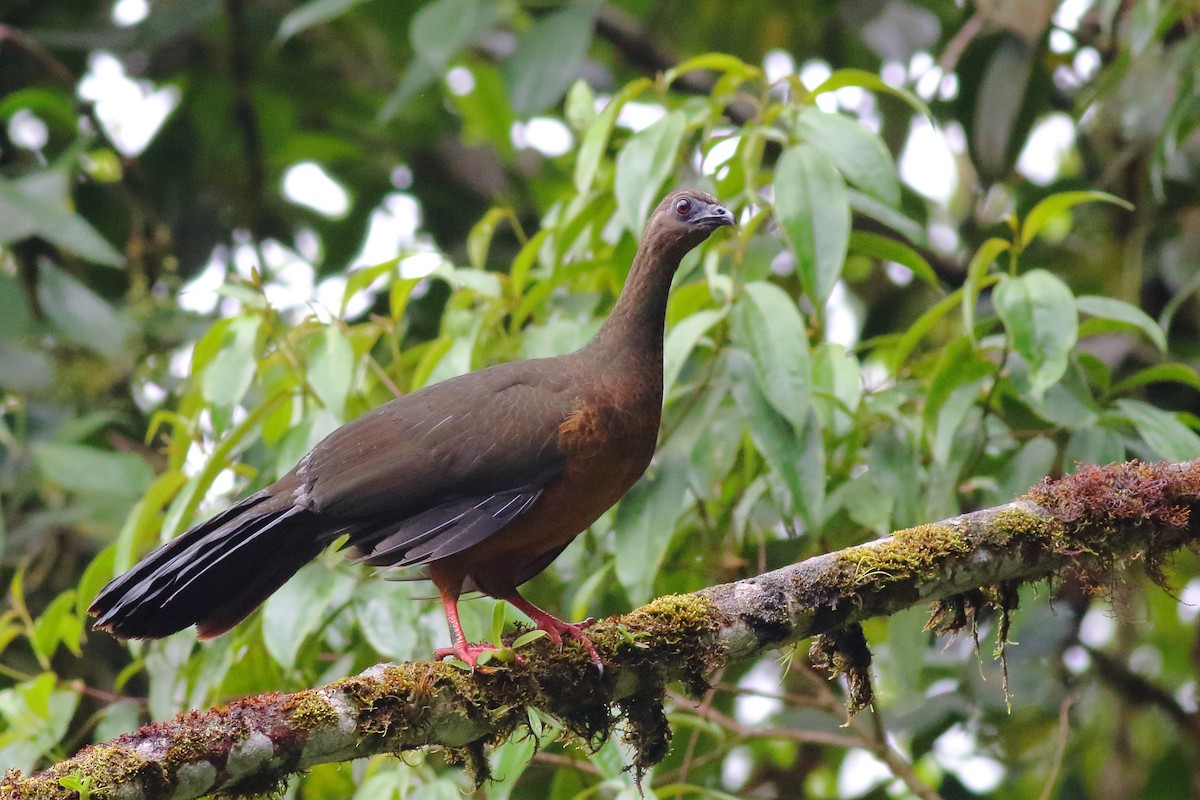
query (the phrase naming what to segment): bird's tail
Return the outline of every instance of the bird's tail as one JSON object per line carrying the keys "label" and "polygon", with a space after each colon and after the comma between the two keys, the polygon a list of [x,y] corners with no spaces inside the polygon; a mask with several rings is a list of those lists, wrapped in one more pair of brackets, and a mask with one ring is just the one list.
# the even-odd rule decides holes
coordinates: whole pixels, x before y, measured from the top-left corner
{"label": "bird's tail", "polygon": [[329,539],[322,536],[324,529],[313,513],[288,501],[284,504],[264,491],[251,496],[151,552],[129,571],[105,586],[88,611],[98,619],[94,626],[122,638],[160,638],[195,624],[202,639],[217,636],[240,622],[299,569],[319,553]]}

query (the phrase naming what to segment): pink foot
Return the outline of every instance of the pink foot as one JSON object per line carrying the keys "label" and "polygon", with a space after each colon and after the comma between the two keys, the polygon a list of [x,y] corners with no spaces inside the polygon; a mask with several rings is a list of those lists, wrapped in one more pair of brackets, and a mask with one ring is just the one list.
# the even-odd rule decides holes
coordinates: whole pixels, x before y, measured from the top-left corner
{"label": "pink foot", "polygon": [[540,629],[546,632],[549,639],[561,650],[564,636],[574,639],[589,653],[590,659],[600,672],[603,673],[603,663],[598,652],[588,636],[582,631],[595,624],[595,620],[590,618],[578,623],[569,623],[547,614],[543,613],[534,618]]}
{"label": "pink foot", "polygon": [[[489,644],[469,644],[463,640],[458,640],[451,647],[437,648],[433,654],[435,660],[441,660],[448,657],[456,657],[468,664],[473,668],[478,667],[478,658],[485,653],[496,652],[501,649]],[[516,661],[520,662],[519,655]]]}

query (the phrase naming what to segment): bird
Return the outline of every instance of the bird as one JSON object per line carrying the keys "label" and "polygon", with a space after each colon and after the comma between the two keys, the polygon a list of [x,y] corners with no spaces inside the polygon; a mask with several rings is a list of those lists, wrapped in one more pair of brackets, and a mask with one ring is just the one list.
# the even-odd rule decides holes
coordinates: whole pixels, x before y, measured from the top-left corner
{"label": "bird", "polygon": [[602,670],[601,658],[580,623],[565,622],[527,601],[516,588],[544,570],[573,539],[620,499],[645,472],[656,449],[663,396],[663,340],[668,291],[681,259],[720,227],[734,225],[733,214],[707,193],[683,189],[668,194],[649,216],[627,279],[607,319],[587,346],[565,355],[503,363],[454,377],[398,397],[331,432],[274,484],[252,494],[159,547],[103,588],[89,608],[96,627],[124,639],[162,638],[194,624],[201,639],[216,637],[240,623],[305,564],[342,536],[353,560],[380,569],[388,578],[404,574],[431,579],[442,601],[453,645],[433,651],[436,659],[455,656],[473,667],[493,645],[468,643],[458,614],[460,594],[474,590],[514,605],[561,649],[565,637],[578,641]]}

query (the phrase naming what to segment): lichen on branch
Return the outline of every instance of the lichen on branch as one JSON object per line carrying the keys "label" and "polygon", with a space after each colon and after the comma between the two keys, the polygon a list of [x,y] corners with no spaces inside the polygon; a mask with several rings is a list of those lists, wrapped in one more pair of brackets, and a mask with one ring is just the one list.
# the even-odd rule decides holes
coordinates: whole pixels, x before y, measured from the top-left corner
{"label": "lichen on branch", "polygon": [[[1176,464],[1132,462],[1080,469],[1076,474],[1044,483],[1013,503],[898,532],[889,537],[817,557],[765,574],[686,595],[662,597],[633,612],[598,623],[588,632],[607,665],[602,675],[574,643],[559,652],[544,638],[522,649],[523,663],[467,671],[447,663],[380,664],[359,675],[299,693],[258,695],[205,711],[194,711],[87,748],[70,759],[28,777],[11,770],[0,782],[0,800],[76,800],[80,793],[64,786],[60,779],[88,780],[91,800],[184,800],[212,794],[271,793],[291,774],[314,765],[429,746],[446,747],[479,782],[487,778],[486,746],[527,731],[530,706],[557,719],[565,730],[595,747],[622,725],[640,771],[665,755],[670,735],[662,710],[664,686],[678,680],[693,694],[705,690],[705,676],[722,664],[756,657],[766,650],[813,636],[855,630],[857,621],[933,601],[931,627],[953,631],[971,624],[980,607],[1013,608],[1018,585],[1069,573],[1094,588],[1108,585],[1113,571],[1136,561],[1161,584],[1163,563],[1174,551],[1200,543],[1200,460]],[[821,655],[834,665],[845,664],[860,682],[866,674],[864,639],[842,633],[821,639]]]}

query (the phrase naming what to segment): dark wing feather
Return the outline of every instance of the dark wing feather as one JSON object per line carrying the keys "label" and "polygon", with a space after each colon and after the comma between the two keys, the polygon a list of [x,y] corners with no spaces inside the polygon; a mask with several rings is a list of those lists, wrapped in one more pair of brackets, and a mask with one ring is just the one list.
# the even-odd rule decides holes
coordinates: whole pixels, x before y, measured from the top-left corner
{"label": "dark wing feather", "polygon": [[558,449],[558,428],[576,406],[576,382],[562,361],[545,359],[506,364],[454,378],[394,400],[343,426],[317,445],[282,482],[292,486],[298,502],[321,514],[344,519],[349,527],[376,519],[403,520],[462,499],[511,492],[539,483],[543,475],[564,469],[565,455]]}
{"label": "dark wing feather", "polygon": [[423,564],[478,544],[529,508],[545,486],[563,472],[566,457],[557,447],[558,427],[575,406],[576,360],[570,357],[507,364],[445,381],[390,402],[333,432],[272,487],[247,498],[150,553],[141,563],[106,587],[89,610],[100,618],[96,625],[128,638],[159,637],[196,623],[202,636],[216,635],[240,621],[339,533],[349,533],[349,543],[371,563],[391,565]]}
{"label": "dark wing feather", "polygon": [[125,638],[159,638],[195,623],[204,637],[219,634],[241,620],[327,544],[330,531],[306,509],[291,504],[290,498],[280,499],[259,492],[155,550],[101,592],[88,611],[99,618],[95,626]]}
{"label": "dark wing feather", "polygon": [[349,543],[361,554],[355,561],[373,566],[392,567],[408,567],[427,563],[459,553],[481,542],[529,509],[549,482],[559,476],[557,471],[544,475],[538,482],[509,491],[452,500],[393,524],[381,526],[372,532],[353,532]]}

